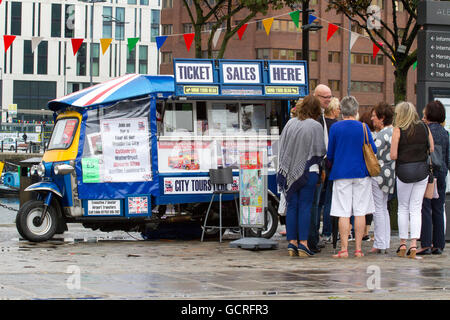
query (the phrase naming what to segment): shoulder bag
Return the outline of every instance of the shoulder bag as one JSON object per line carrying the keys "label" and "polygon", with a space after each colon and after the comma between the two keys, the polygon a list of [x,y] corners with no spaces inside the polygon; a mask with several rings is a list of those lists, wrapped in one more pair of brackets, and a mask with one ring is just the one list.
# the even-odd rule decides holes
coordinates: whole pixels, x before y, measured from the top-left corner
{"label": "shoulder bag", "polygon": [[[427,142],[429,169],[429,174],[427,186],[424,194],[424,198],[428,199],[432,199],[435,198],[435,192],[437,185],[437,178],[434,178],[433,171],[433,163],[431,154],[430,149],[429,134],[428,127],[424,124],[427,130],[426,129],[427,138]],[[439,197],[437,194],[437,198]]]}
{"label": "shoulder bag", "polygon": [[381,171],[381,167],[380,166],[377,158],[375,154],[369,141],[367,130],[367,129],[363,122],[364,137],[363,150],[364,159],[366,164],[366,166],[370,176],[374,177],[379,175]]}

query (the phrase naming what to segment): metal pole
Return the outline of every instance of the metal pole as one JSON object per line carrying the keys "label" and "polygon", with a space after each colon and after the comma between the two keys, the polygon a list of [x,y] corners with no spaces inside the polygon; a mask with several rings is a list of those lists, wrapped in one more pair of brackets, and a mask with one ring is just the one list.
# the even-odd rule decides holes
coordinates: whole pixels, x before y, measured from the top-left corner
{"label": "metal pole", "polygon": [[[309,76],[309,29],[303,29],[302,32],[302,59],[306,61],[307,69],[307,73]],[[308,24],[309,16],[309,0],[302,0],[302,24],[304,25]]]}
{"label": "metal pole", "polygon": [[348,78],[347,95],[350,96],[351,92],[351,39],[352,35],[351,28],[351,21],[349,18],[349,35],[348,54]]}
{"label": "metal pole", "polygon": [[93,38],[93,22],[94,6],[95,2],[96,1],[92,2],[91,13],[91,31],[90,29],[91,35],[90,54],[90,86],[94,85],[93,84],[93,76],[92,72],[93,58],[92,52]]}

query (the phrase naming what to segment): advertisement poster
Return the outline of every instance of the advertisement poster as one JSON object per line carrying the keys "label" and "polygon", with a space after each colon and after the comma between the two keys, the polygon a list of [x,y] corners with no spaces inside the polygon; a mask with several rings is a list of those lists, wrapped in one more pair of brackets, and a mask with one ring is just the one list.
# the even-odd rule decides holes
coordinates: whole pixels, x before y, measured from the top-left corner
{"label": "advertisement poster", "polygon": [[120,200],[89,200],[88,202],[87,215],[121,215]]}
{"label": "advertisement poster", "polygon": [[214,150],[214,143],[210,141],[159,141],[158,158],[158,166],[160,172],[190,172],[207,171],[211,168],[216,167],[216,158]]}
{"label": "advertisement poster", "polygon": [[[168,178],[164,178],[164,195],[183,194],[210,194],[214,191],[214,187],[211,185],[209,177],[172,177]],[[234,175],[233,179],[233,183],[229,189],[235,191],[239,189],[239,177]],[[219,188],[222,186],[215,186]]]}
{"label": "advertisement poster", "polygon": [[142,118],[110,119],[100,121],[101,131],[101,140],[103,153],[104,171],[104,182],[132,182],[147,181],[151,180],[150,144],[149,141],[149,128],[147,118],[143,117]]}
{"label": "advertisement poster", "polygon": [[139,197],[135,196],[137,197],[129,197],[128,200],[128,214],[148,214],[148,198],[147,196]]}
{"label": "advertisement poster", "polygon": [[241,152],[240,159],[240,225],[246,227],[258,227],[262,228],[264,225],[264,210],[266,199],[267,189],[265,177],[263,169],[263,152],[259,151],[252,152]]}
{"label": "advertisement poster", "polygon": [[97,183],[101,182],[100,177],[100,170],[99,159],[97,158],[83,158],[82,161],[82,165],[83,183]]}

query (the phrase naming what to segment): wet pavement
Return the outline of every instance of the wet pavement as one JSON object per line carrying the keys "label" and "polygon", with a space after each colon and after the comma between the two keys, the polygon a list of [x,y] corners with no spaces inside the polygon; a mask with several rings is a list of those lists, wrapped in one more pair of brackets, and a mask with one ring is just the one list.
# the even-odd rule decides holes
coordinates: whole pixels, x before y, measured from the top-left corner
{"label": "wet pavement", "polygon": [[[59,239],[37,244],[21,240],[13,224],[1,224],[0,229],[0,299],[312,299],[316,300],[353,299],[376,299],[385,300],[408,299],[450,299],[450,257],[446,250],[442,256],[425,256],[421,261],[396,257],[395,249],[391,249],[388,254],[368,255],[362,258],[334,259],[330,256],[335,252],[329,243],[322,252],[310,258],[290,258],[287,253],[287,242],[277,233],[272,239],[278,241],[279,249],[254,251],[229,247],[230,242],[240,235],[225,233],[225,242],[212,241],[202,242],[198,240],[182,241],[166,240],[144,241],[138,233],[115,232],[106,233],[89,230],[77,224],[69,224],[69,230]],[[397,235],[392,236],[392,248],[397,248],[399,241]],[[363,251],[367,252],[371,248],[372,242],[364,242]],[[350,242],[351,255],[354,249],[354,242]]]}

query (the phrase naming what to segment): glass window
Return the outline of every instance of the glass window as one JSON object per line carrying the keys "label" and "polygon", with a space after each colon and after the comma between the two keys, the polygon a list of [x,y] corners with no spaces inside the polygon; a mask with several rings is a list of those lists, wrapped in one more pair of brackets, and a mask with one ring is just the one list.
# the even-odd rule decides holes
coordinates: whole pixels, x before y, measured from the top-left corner
{"label": "glass window", "polygon": [[147,0],[140,0],[140,5],[149,5],[149,1]]}
{"label": "glass window", "polygon": [[370,56],[368,55],[364,55],[363,58],[363,64],[369,64],[370,58]]}
{"label": "glass window", "polygon": [[86,43],[82,43],[77,53],[77,75],[80,76],[85,76],[86,74],[86,57],[87,47]]}
{"label": "glass window", "polygon": [[56,122],[49,144],[48,148],[49,150],[56,149],[68,149],[72,143],[76,130],[78,123],[78,119],[70,118],[61,119]]}
{"label": "glass window", "polygon": [[172,25],[170,24],[165,24],[161,25],[162,27],[162,35],[171,35],[172,33]]}
{"label": "glass window", "polygon": [[168,9],[173,7],[173,0],[163,0],[162,3],[162,8],[164,9]]}
{"label": "glass window", "polygon": [[141,45],[143,46],[139,46],[139,73],[142,74],[147,74],[148,72],[148,46],[147,46]]}
{"label": "glass window", "polygon": [[31,40],[24,40],[24,53],[23,72],[25,74],[33,74],[34,70],[34,55],[32,51],[31,44]]}
{"label": "glass window", "polygon": [[56,81],[32,81],[14,80],[13,85],[13,103],[17,104],[18,110],[23,109],[31,109],[36,110],[45,109],[49,100],[52,100],[56,98]]}
{"label": "glass window", "polygon": [[[266,130],[266,108],[265,104],[242,104],[241,111],[241,127],[242,131],[249,133],[261,133],[260,130]],[[262,133],[267,135],[267,132]]]}
{"label": "glass window", "polygon": [[[124,40],[124,24],[122,23],[115,23],[115,39],[118,40]],[[125,8],[116,7],[116,17],[115,17],[117,21],[124,22],[125,20]]]}
{"label": "glass window", "polygon": [[133,6],[133,4],[137,4],[137,1],[135,0],[128,0],[127,2],[128,4],[132,4]]}
{"label": "glass window", "polygon": [[12,2],[11,5],[11,34],[14,35],[21,35],[21,27],[22,3],[20,2]]}
{"label": "glass window", "polygon": [[103,30],[102,35],[103,33],[103,38],[112,38],[112,7],[105,7],[107,6],[103,7]]}
{"label": "glass window", "polygon": [[274,19],[271,30],[275,31],[279,31],[280,29],[280,20]]}
{"label": "glass window", "polygon": [[310,57],[310,61],[318,61],[318,51],[310,51],[309,53]]}
{"label": "glass window", "polygon": [[134,50],[127,50],[127,67],[126,72],[129,73],[135,73],[136,71],[136,47],[132,49]]}
{"label": "glass window", "polygon": [[280,53],[279,51],[281,50],[277,49],[272,49],[272,58],[276,60],[281,58],[279,58]]}
{"label": "glass window", "polygon": [[282,20],[281,19],[280,24],[281,31],[288,31],[288,21],[286,20]]}
{"label": "glass window", "polygon": [[223,133],[224,134],[228,132],[239,132],[240,127],[239,124],[239,103],[213,103],[208,113],[209,120],[208,122],[210,130]]}
{"label": "glass window", "polygon": [[159,36],[160,15],[160,11],[158,10],[151,10],[151,42],[155,42],[156,41],[156,37]]}
{"label": "glass window", "polygon": [[61,15],[62,5],[60,4],[52,4],[51,19],[51,37],[61,37]]}
{"label": "glass window", "polygon": [[74,34],[75,18],[75,5],[71,4],[69,5],[65,5],[65,37],[68,38],[73,38]]}
{"label": "glass window", "polygon": [[256,54],[256,58],[259,59],[270,59],[270,50],[268,49],[256,49],[257,53]]}
{"label": "glass window", "polygon": [[93,65],[92,66],[92,75],[95,76],[99,76],[99,61],[100,53],[99,55],[100,47],[98,43],[93,43],[91,48],[92,60]]}
{"label": "glass window", "polygon": [[41,41],[41,42],[38,46],[38,54],[37,73],[40,74],[47,74],[48,72],[47,68],[48,64],[48,42],[46,41]]}
{"label": "glass window", "polygon": [[164,129],[165,133],[193,133],[193,108],[192,103],[176,103],[174,104],[168,104],[166,107],[164,117]]}
{"label": "glass window", "polygon": [[186,23],[184,24],[183,25],[183,33],[192,33],[193,31],[193,25],[190,23]]}
{"label": "glass window", "polygon": [[163,64],[164,63],[172,63],[172,52],[162,52],[161,59]]}

